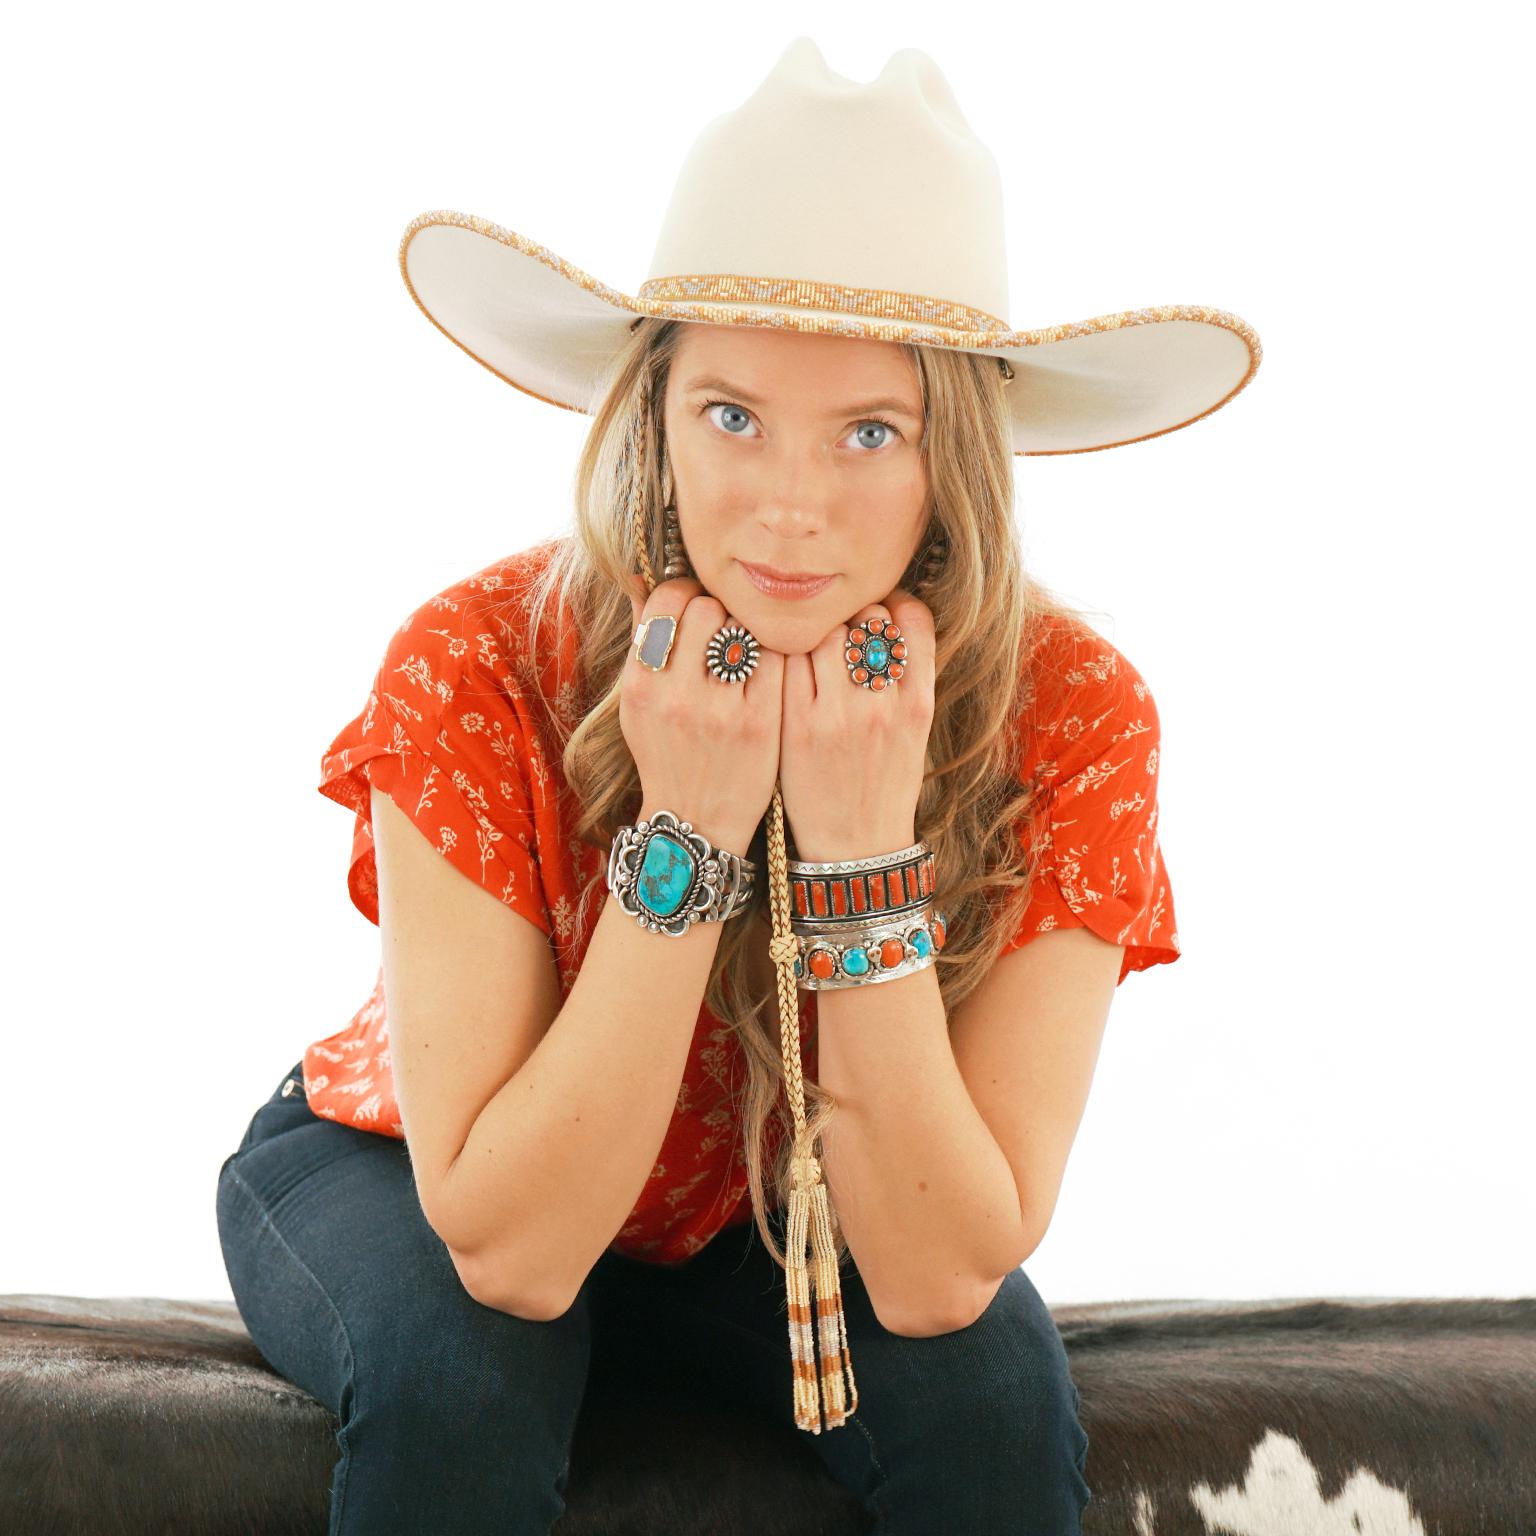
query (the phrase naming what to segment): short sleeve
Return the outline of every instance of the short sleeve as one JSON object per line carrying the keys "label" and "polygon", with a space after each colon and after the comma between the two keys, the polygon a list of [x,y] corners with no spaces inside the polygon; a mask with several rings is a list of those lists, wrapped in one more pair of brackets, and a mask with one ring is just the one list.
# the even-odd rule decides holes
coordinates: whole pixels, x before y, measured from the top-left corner
{"label": "short sleeve", "polygon": [[1171,889],[1159,842],[1158,780],[1160,757],[1160,721],[1152,693],[1138,671],[1114,646],[1083,626],[1055,686],[1046,685],[1034,724],[1034,771],[1043,786],[1025,834],[1036,861],[1028,902],[1003,954],[1019,948],[1042,933],[1081,925],[1125,950],[1117,985],[1132,971],[1176,960],[1181,955]]}
{"label": "short sleeve", "polygon": [[538,860],[536,823],[530,785],[528,736],[536,727],[511,680],[488,664],[490,636],[464,634],[452,606],[432,602],[415,611],[392,635],[361,713],[339,732],[321,757],[319,792],[356,813],[347,883],[353,904],[373,923],[379,923],[378,888],[369,792],[376,784],[456,869],[528,919],[548,937],[553,929]]}

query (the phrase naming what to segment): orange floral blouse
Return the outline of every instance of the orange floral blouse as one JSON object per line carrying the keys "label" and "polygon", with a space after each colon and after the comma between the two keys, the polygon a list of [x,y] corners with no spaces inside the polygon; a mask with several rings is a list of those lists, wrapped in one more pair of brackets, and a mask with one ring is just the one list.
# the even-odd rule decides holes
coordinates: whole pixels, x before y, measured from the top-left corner
{"label": "orange floral blouse", "polygon": [[[516,553],[450,586],[418,607],[391,636],[361,712],[341,730],[321,757],[320,792],[355,813],[347,882],[352,903],[376,926],[380,915],[368,791],[377,785],[457,869],[525,917],[548,938],[564,996],[575,979],[606,893],[591,895],[579,923],[580,891],[605,876],[607,852],[574,841],[573,796],[563,778],[551,715],[574,725],[585,708],[574,639],[547,615],[538,635],[531,634],[526,588],[558,546],[557,538]],[[1125,949],[1119,976],[1179,957],[1176,921],[1157,840],[1158,715],[1147,685],[1116,648],[1086,626],[1052,620],[1041,634],[1040,675],[1023,773],[1038,773],[1052,791],[1039,797],[1027,835],[1039,861],[1027,908],[1007,950],[1053,929],[1084,926]],[[752,1220],[743,1146],[731,1099],[745,1079],[745,1065],[730,1029],[702,1004],[676,1105],[651,1177],[611,1248],[650,1263],[685,1263],[720,1230]],[[308,1045],[303,1056],[304,1089],[314,1114],[386,1136],[404,1139],[392,1073],[382,966],[368,998],[342,1029]],[[801,993],[803,1070],[816,1078],[816,993]],[[767,1152],[783,1131],[770,1119]]]}

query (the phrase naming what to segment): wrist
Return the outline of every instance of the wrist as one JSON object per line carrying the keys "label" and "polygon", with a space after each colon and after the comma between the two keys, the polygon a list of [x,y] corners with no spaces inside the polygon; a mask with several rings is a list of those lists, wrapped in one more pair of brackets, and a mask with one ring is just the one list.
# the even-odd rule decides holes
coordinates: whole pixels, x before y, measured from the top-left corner
{"label": "wrist", "polygon": [[890,829],[869,831],[861,830],[804,837],[794,834],[794,857],[804,862],[828,862],[880,857],[909,847],[917,842],[914,823],[910,822]]}

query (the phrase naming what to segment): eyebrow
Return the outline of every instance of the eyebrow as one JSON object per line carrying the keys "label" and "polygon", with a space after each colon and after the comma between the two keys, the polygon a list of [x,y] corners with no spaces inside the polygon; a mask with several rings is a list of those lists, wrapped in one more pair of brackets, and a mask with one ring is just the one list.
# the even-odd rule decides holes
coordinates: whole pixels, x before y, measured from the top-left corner
{"label": "eyebrow", "polygon": [[[834,408],[829,414],[852,417],[876,410],[884,410],[903,415],[913,421],[921,421],[920,415],[912,411],[905,400],[891,396],[883,396],[838,409]],[[722,379],[710,376],[702,376],[690,380],[686,386],[688,392],[711,390],[724,393],[755,407],[761,407],[764,402],[750,393]]]}

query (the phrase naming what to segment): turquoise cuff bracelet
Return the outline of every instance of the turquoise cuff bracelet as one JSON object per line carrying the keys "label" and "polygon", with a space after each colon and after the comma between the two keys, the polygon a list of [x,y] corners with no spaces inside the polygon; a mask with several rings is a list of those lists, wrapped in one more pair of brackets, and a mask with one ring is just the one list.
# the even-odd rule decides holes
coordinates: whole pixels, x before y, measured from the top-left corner
{"label": "turquoise cuff bracelet", "polygon": [[758,870],[755,862],[717,847],[669,810],[658,810],[648,819],[618,829],[611,846],[606,879],[608,889],[641,927],[681,938],[695,922],[724,921],[746,909],[751,902]]}

